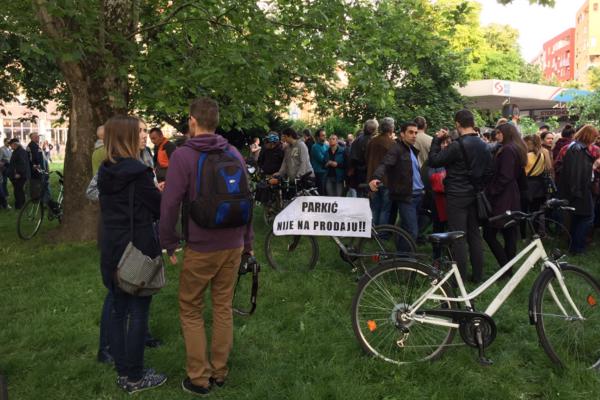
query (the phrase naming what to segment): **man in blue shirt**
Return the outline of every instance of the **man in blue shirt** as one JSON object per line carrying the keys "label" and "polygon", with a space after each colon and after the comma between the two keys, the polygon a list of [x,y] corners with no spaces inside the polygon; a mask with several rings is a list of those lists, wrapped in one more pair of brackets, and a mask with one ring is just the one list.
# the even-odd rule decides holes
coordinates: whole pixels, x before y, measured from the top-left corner
{"label": "man in blue shirt", "polygon": [[414,147],[418,131],[415,122],[408,122],[401,125],[400,136],[395,145],[390,148],[383,160],[369,179],[369,186],[372,191],[376,191],[383,177],[387,177],[391,200],[396,201],[401,221],[401,227],[409,233],[416,241],[418,233],[418,211],[421,204],[424,192],[424,185],[421,177],[418,157],[419,151]]}

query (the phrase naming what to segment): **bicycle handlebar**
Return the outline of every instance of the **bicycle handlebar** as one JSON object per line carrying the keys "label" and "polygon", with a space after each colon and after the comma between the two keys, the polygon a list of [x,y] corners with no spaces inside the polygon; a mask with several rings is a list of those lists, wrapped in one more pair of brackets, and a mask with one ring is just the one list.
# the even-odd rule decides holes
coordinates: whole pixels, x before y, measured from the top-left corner
{"label": "bicycle handlebar", "polygon": [[566,211],[575,211],[575,208],[571,207],[568,207],[568,201],[563,199],[550,199],[537,211],[531,213],[527,213],[520,211],[513,211],[509,210],[504,213],[495,216],[488,219],[489,222],[494,222],[505,219],[518,220],[534,218],[536,216],[544,213],[548,209],[558,209]]}

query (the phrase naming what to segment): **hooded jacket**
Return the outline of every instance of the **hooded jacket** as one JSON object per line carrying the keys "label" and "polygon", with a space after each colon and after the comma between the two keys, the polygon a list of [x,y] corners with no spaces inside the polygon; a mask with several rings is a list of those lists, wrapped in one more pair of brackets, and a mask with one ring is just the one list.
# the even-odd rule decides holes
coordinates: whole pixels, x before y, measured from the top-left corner
{"label": "hooded jacket", "polygon": [[576,141],[570,144],[562,160],[562,165],[560,171],[560,177],[558,181],[558,189],[559,197],[569,201],[569,205],[575,208],[574,215],[588,216],[593,214],[592,187],[592,179],[594,158],[584,143]]}
{"label": "hooded jacket", "polygon": [[278,172],[280,170],[284,157],[284,151],[281,142],[276,142],[274,148],[269,148],[265,145],[262,149],[260,153],[256,164],[260,167],[264,174],[271,175]]}
{"label": "hooded jacket", "polygon": [[[236,148],[230,145],[226,139],[219,135],[213,134],[206,134],[192,137],[173,153],[169,161],[165,188],[162,196],[160,230],[161,245],[171,255],[177,247],[182,237],[175,229],[182,203],[192,202],[196,196],[196,188],[197,166],[200,152],[205,152],[221,150],[228,150],[237,156],[243,166],[243,170],[246,171],[245,161]],[[186,214],[183,226],[187,226],[187,244],[193,251],[206,253],[244,247],[245,252],[251,250],[253,237],[252,224],[236,228],[212,229],[204,229],[199,226]]]}
{"label": "hooded jacket", "polygon": [[[101,218],[102,240],[100,245],[101,251],[101,270],[105,286],[110,289],[114,284],[114,276],[120,259],[127,245],[133,235],[133,244],[144,254],[152,258],[160,255],[161,251],[153,223],[159,219],[161,198],[160,193],[154,184],[152,170],[136,159],[128,158],[120,158],[116,163],[106,162],[102,163],[98,172],[98,181],[99,199],[101,210]],[[130,226],[129,188],[131,183],[134,188],[133,215],[134,225],[132,236]]]}

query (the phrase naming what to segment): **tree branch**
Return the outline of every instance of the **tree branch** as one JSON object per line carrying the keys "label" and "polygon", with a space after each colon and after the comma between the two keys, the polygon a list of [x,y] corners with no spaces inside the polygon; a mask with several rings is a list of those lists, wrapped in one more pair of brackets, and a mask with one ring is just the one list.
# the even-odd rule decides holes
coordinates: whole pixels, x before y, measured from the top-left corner
{"label": "tree branch", "polygon": [[42,28],[47,35],[56,40],[63,38],[62,33],[58,30],[56,25],[60,25],[64,26],[64,22],[58,18],[49,14],[47,7],[47,0],[34,0],[34,4],[37,5],[37,11],[38,19],[40,20]]}
{"label": "tree branch", "polygon": [[135,30],[127,36],[127,39],[131,39],[136,35],[143,32],[153,30],[163,26],[169,24],[172,19],[180,12],[184,9],[190,6],[194,6],[192,2],[188,2],[180,5],[174,9],[173,9],[171,13],[165,17],[162,21],[154,25]]}

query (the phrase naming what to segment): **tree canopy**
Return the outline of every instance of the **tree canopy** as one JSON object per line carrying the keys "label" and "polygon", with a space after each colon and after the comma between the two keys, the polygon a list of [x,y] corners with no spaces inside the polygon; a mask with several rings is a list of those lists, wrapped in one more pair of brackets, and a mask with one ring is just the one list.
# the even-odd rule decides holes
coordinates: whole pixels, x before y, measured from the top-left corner
{"label": "tree canopy", "polygon": [[[420,114],[440,125],[463,101],[453,87],[467,80],[494,76],[503,79],[526,76],[513,31],[499,27],[479,28],[477,3],[466,0],[382,0],[378,1],[314,0],[214,0],[203,2],[180,0],[33,0],[5,2],[0,10],[0,100],[9,101],[24,92],[30,106],[42,109],[49,100],[57,100],[68,117],[70,125],[65,160],[65,230],[78,239],[89,237],[89,228],[94,222],[83,194],[91,175],[90,156],[93,146],[95,128],[116,113],[136,112],[153,121],[167,121],[177,126],[185,117],[189,100],[205,95],[216,98],[221,106],[222,127],[227,128],[264,127],[285,109],[291,100],[316,102],[322,114],[340,116],[348,122],[359,122],[371,116],[387,114],[402,120]],[[553,1],[537,0],[539,4],[553,5]]]}

